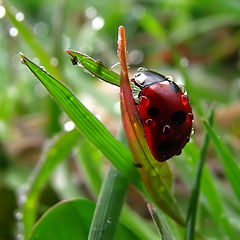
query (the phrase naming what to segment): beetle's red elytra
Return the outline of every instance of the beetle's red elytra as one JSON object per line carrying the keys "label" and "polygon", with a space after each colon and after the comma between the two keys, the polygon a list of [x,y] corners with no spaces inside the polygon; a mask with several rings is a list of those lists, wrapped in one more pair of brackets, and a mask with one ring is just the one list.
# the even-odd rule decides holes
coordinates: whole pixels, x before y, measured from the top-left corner
{"label": "beetle's red elytra", "polygon": [[143,69],[137,72],[132,80],[136,86],[140,88],[139,96],[139,111],[145,134],[146,139],[150,150],[155,159],[160,162],[165,161],[175,155],[181,154],[182,149],[189,140],[192,129],[193,116],[191,107],[189,101],[188,96],[184,94],[180,87],[173,81],[172,77],[168,76],[167,77],[152,71]]}

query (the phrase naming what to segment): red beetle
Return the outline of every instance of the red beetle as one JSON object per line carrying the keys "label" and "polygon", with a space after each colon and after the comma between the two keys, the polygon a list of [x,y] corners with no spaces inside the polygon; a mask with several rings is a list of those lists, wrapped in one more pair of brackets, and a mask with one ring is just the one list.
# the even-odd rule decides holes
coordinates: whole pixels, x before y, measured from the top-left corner
{"label": "red beetle", "polygon": [[168,76],[167,77],[149,70],[141,70],[137,72],[132,80],[136,86],[140,88],[139,96],[139,111],[144,129],[146,139],[150,150],[155,159],[160,162],[165,161],[175,155],[181,154],[181,150],[189,140],[192,129],[193,116],[188,97],[183,92],[175,82],[173,82],[172,77]]}

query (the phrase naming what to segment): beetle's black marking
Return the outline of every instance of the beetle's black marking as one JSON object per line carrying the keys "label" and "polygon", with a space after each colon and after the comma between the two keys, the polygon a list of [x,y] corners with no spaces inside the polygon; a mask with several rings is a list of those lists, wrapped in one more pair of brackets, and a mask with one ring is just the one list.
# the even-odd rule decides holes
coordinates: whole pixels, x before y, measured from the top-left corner
{"label": "beetle's black marking", "polygon": [[171,120],[174,122],[172,123],[179,124],[180,124],[186,121],[187,116],[185,112],[181,110],[182,111],[178,111],[173,114],[171,118]]}
{"label": "beetle's black marking", "polygon": [[148,115],[152,117],[156,117],[157,116],[159,112],[157,108],[149,108],[147,112]]}
{"label": "beetle's black marking", "polygon": [[171,90],[176,93],[180,91],[181,91],[181,90],[177,84],[173,82],[169,81],[169,85]]}
{"label": "beetle's black marking", "polygon": [[158,147],[158,148],[160,151],[164,150],[168,150],[174,147],[173,143],[169,142],[163,142],[165,143],[161,143]]}

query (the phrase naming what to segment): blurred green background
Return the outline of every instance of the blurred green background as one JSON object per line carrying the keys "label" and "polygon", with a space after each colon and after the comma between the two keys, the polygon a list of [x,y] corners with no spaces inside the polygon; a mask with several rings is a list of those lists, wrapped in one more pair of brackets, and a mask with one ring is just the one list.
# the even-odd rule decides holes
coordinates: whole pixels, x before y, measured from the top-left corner
{"label": "blurred green background", "polygon": [[[33,1],[29,0],[19,1],[0,1],[0,200],[0,239],[13,239],[17,236],[21,240],[21,214],[17,208],[24,199],[24,192],[33,169],[40,158],[42,150],[48,144],[48,140],[62,129],[68,130],[72,128],[72,124],[47,95],[46,91],[35,78],[21,63],[19,55],[20,51],[36,63],[43,66],[56,77],[66,83],[88,108],[91,112],[95,114],[114,135],[118,133],[120,125],[119,89],[96,79],[77,67],[73,67],[65,49],[69,48],[86,54],[102,61],[105,65],[110,67],[118,62],[116,51],[118,25],[124,25],[126,29],[129,68],[132,75],[140,65],[166,75],[172,75],[178,84],[183,84],[182,77],[176,66],[169,42],[166,37],[166,33],[181,55],[181,65],[189,75],[191,83],[191,96],[199,101],[205,112],[210,103],[216,102],[216,114],[215,125],[235,157],[239,160],[240,146],[240,50],[240,4],[238,0],[225,1],[221,0],[139,1],[130,0],[116,1],[104,0],[98,1],[52,0]],[[59,200],[77,196],[87,196],[94,199],[85,181],[84,171],[76,161],[76,154],[72,154],[67,162],[56,170],[41,196],[41,203],[38,210],[39,216]],[[235,229],[240,233],[240,207],[226,181],[225,176],[215,154],[210,150],[207,159],[207,163],[213,175],[226,210]],[[175,194],[182,209],[186,210],[191,182],[188,177],[195,171],[186,164],[188,159],[183,155],[173,159],[170,164],[175,176]],[[198,220],[198,227],[204,234],[212,239],[220,239],[206,206],[204,198],[200,198],[201,202],[201,213]],[[142,217],[149,218],[145,205],[139,195],[131,189],[128,195],[128,201]],[[193,137],[196,146],[200,146],[203,130],[199,122],[200,118],[193,107],[195,114],[195,133]],[[101,170],[104,175],[108,164],[95,149],[98,160],[105,162],[101,166]],[[19,28],[14,27],[14,21],[21,23]],[[118,66],[113,70],[119,72]],[[26,27],[22,30],[22,23]]]}

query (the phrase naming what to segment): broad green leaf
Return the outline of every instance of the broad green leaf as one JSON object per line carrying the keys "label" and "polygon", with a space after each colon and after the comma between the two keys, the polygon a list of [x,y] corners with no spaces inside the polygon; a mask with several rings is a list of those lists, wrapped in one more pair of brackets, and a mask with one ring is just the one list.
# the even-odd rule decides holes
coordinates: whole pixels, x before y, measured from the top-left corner
{"label": "broad green leaf", "polygon": [[150,204],[148,204],[148,209],[157,228],[160,235],[162,239],[163,240],[173,240],[173,239],[168,229],[164,219],[156,209]]}
{"label": "broad green leaf", "polygon": [[23,215],[24,233],[26,238],[30,232],[33,225],[36,219],[36,209],[39,195],[44,185],[49,179],[52,173],[61,161],[65,159],[78,140],[79,140],[80,136],[79,132],[75,128],[74,130],[60,134],[56,137],[55,137],[53,141],[45,151],[42,156],[40,161],[32,175],[29,184],[29,189],[23,207]]}
{"label": "broad green leaf", "polygon": [[51,240],[86,240],[89,232],[91,221],[95,208],[95,204],[88,200],[84,199],[75,199],[73,200],[60,202],[48,210],[40,219],[36,224],[33,229],[32,233],[30,235],[29,240],[44,240],[42,239]]}
{"label": "broad green leaf", "polygon": [[[193,240],[194,238],[195,224],[197,212],[198,202],[200,190],[202,173],[203,168],[206,157],[207,150],[209,142],[209,136],[207,132],[206,131],[204,138],[203,143],[201,148],[195,177],[192,189],[191,196],[189,201],[187,214],[186,225],[185,239],[188,240]],[[211,107],[210,112],[208,119],[210,123],[211,125],[213,121],[213,107],[212,109]]]}
{"label": "broad green leaf", "polygon": [[218,153],[220,157],[226,176],[238,200],[240,201],[240,190],[239,186],[240,178],[240,170],[239,166],[233,156],[215,132],[208,122],[204,120],[203,123],[208,132],[212,139],[215,145],[216,150]]}
{"label": "broad green leaf", "polygon": [[86,136],[112,163],[121,173],[141,188],[141,182],[140,177],[136,170],[133,166],[132,161],[132,156],[126,147],[125,147],[111,135],[111,134],[100,121],[85,108],[69,89],[48,73],[32,62],[21,53],[21,57],[23,62],[41,82],[62,108],[65,112],[75,124],[82,134]]}
{"label": "broad green leaf", "polygon": [[73,65],[78,63],[88,71],[94,76],[99,78],[114,85],[120,86],[120,78],[118,74],[104,66],[100,60],[95,60],[92,58],[86,55],[79,52],[74,51],[70,50],[67,49],[66,51],[72,58]]}
{"label": "broad green leaf", "polygon": [[94,215],[91,226],[90,233],[87,240],[110,240],[114,238],[114,236],[121,210],[125,197],[126,192],[128,184],[125,177],[115,168],[111,166],[101,188],[100,194],[98,198]]}
{"label": "broad green leaf", "polygon": [[118,47],[118,51],[119,59],[121,64],[120,87],[120,97],[122,117],[123,124],[127,138],[128,138],[129,145],[134,155],[135,163],[140,166],[139,171],[142,176],[144,182],[151,196],[159,206],[161,208],[180,224],[183,224],[183,220],[180,212],[172,194],[170,190],[172,175],[166,162],[164,163],[158,163],[153,157],[148,148],[145,138],[143,129],[140,120],[139,114],[134,100],[129,82],[128,74],[125,51],[126,53],[126,48],[125,31],[123,27],[119,27]]}

